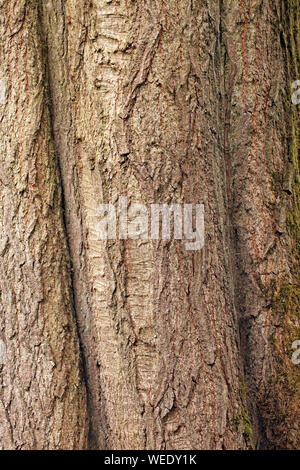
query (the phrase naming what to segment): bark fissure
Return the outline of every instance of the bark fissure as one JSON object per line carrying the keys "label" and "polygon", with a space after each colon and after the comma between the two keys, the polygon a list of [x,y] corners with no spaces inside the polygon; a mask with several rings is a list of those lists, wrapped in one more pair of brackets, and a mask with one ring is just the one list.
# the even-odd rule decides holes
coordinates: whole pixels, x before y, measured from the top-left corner
{"label": "bark fissure", "polygon": [[69,261],[61,208],[61,191],[57,163],[52,139],[47,89],[46,66],[39,26],[37,3],[33,1],[15,3],[9,2],[0,5],[3,13],[1,24],[1,69],[6,81],[7,93],[2,104],[1,142],[2,148],[1,230],[5,237],[5,249],[2,253],[1,276],[1,331],[7,347],[6,361],[1,374],[1,449],[61,449],[85,448],[87,434],[86,411],[86,395],[81,373],[79,347],[73,310],[69,270]]}

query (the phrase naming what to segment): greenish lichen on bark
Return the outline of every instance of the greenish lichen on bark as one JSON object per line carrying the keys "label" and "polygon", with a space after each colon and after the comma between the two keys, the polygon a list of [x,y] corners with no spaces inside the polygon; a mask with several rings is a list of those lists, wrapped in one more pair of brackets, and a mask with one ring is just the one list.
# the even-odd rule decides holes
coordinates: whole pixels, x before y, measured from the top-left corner
{"label": "greenish lichen on bark", "polygon": [[291,97],[293,92],[292,83],[300,78],[299,74],[300,56],[300,38],[299,34],[300,18],[299,2],[295,0],[283,0],[279,2],[278,14],[281,42],[286,62],[285,76],[286,80],[286,89],[282,91],[283,113],[285,167],[283,173],[274,175],[274,190],[278,197],[287,201],[286,220],[286,226],[290,244],[289,257],[290,275],[280,282],[274,279],[273,288],[267,289],[267,296],[271,301],[272,309],[277,328],[270,338],[274,348],[275,375],[270,379],[260,404],[262,414],[268,439],[268,448],[299,448],[300,442],[299,422],[300,418],[300,368],[292,362],[292,345],[294,341],[300,339],[300,280],[299,272],[300,252],[300,178],[299,167],[300,145],[300,105],[293,104]]}
{"label": "greenish lichen on bark", "polygon": [[286,64],[286,93],[284,102],[285,108],[286,137],[287,167],[289,180],[291,181],[291,199],[290,210],[287,215],[287,225],[294,242],[293,251],[294,258],[293,261],[299,265],[300,257],[300,174],[299,170],[300,154],[300,106],[293,103],[291,99],[292,89],[292,83],[300,78],[300,34],[299,30],[300,24],[300,12],[299,3],[297,0],[281,1],[280,17],[281,39],[285,50]]}

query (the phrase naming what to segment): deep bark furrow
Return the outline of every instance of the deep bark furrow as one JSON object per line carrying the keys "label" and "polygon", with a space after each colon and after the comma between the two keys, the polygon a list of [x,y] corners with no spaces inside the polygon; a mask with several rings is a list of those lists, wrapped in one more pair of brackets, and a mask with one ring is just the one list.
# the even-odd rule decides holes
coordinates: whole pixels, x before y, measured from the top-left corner
{"label": "deep bark furrow", "polygon": [[61,192],[58,168],[51,132],[51,123],[48,102],[45,63],[36,1],[22,1],[17,3],[9,2],[1,4],[1,68],[2,84],[6,89],[5,98],[1,104],[1,223],[2,257],[0,281],[1,307],[0,330],[7,349],[6,362],[1,371],[1,430],[0,445],[2,449],[65,449],[84,448],[87,441],[86,392],[82,377],[77,334],[72,303],[69,260],[62,217]]}

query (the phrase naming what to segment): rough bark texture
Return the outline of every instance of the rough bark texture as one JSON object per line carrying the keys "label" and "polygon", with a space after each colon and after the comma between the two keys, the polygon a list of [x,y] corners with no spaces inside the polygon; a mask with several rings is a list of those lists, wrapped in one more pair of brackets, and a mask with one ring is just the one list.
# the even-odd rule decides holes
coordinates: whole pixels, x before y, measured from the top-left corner
{"label": "rough bark texture", "polygon": [[0,107],[1,119],[1,265],[0,284],[1,304],[0,333],[7,349],[7,362],[2,368],[0,376],[0,445],[2,449],[63,448],[71,449],[86,447],[88,426],[86,407],[86,390],[80,364],[79,344],[71,290],[70,263],[64,228],[60,179],[52,135],[47,86],[45,53],[41,33],[37,2],[2,2],[1,6],[1,47],[0,52],[2,99]]}
{"label": "rough bark texture", "polygon": [[[6,343],[8,359],[0,374],[0,446],[6,448],[194,449],[299,448],[299,367],[291,362],[293,340],[299,339],[299,176],[299,107],[291,105],[291,83],[299,77],[299,6],[297,1],[237,0],[46,0],[0,1],[1,23],[0,74],[1,215],[0,338]],[[188,252],[180,241],[97,241],[100,203],[116,203],[123,194],[130,202],[155,203],[203,203],[205,207],[205,245],[202,251]]]}

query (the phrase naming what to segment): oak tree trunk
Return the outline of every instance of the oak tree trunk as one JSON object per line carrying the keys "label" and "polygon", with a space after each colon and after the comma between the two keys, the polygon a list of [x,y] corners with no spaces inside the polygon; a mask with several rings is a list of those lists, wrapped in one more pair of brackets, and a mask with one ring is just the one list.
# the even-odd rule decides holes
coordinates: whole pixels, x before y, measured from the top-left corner
{"label": "oak tree trunk", "polygon": [[[6,346],[6,362],[0,368],[0,449],[207,449],[300,448],[299,418],[300,368],[291,361],[293,341],[300,339],[299,312],[299,106],[291,104],[291,84],[299,78],[299,2],[295,0],[0,0],[0,224],[0,338]],[[188,252],[179,240],[98,240],[99,204],[118,204],[121,196],[148,206],[153,203],[205,204],[205,248]]]}

